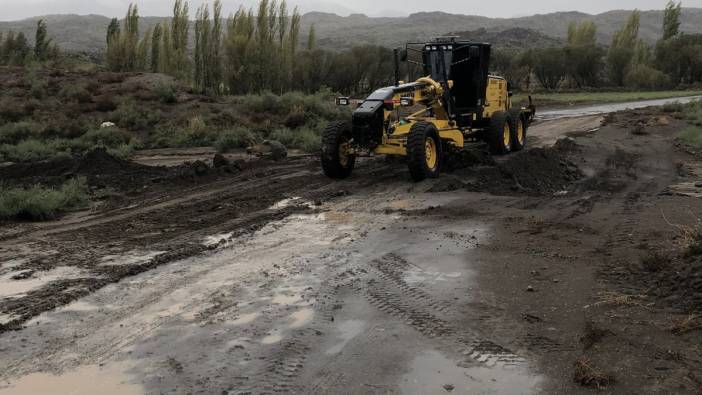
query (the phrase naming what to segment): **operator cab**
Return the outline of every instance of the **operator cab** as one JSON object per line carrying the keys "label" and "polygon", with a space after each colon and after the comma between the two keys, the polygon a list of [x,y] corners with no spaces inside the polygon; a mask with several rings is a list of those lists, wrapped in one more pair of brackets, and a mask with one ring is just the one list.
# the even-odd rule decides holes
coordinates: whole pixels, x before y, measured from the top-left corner
{"label": "operator cab", "polygon": [[[462,127],[470,127],[474,121],[479,121],[482,115],[482,109],[485,104],[491,48],[491,44],[458,41],[450,37],[436,39],[435,41],[421,44],[413,43],[408,44],[406,48],[408,52],[421,52],[424,75],[428,75],[436,81],[441,82],[444,86],[448,85],[448,81],[453,81],[450,93],[443,99],[451,117]],[[416,47],[422,45],[421,50]]]}

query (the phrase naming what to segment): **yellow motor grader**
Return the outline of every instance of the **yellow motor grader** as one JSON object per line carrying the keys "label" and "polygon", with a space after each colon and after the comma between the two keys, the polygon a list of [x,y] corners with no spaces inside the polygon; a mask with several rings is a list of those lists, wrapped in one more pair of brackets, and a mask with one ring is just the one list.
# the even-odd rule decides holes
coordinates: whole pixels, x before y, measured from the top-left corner
{"label": "yellow motor grader", "polygon": [[[337,122],[329,124],[322,134],[321,160],[324,173],[330,177],[339,179],[349,177],[354,167],[356,157],[382,154],[406,157],[412,179],[416,181],[438,176],[445,158],[477,142],[486,142],[492,154],[501,155],[525,148],[527,130],[536,112],[530,98],[528,107],[512,107],[510,86],[505,78],[488,74],[491,45],[459,41],[454,38],[441,38],[427,43],[409,43],[403,50],[395,50],[395,85],[377,90],[360,103],[353,113],[351,122]],[[399,63],[402,59],[422,67],[425,76],[411,83],[399,82]],[[350,98],[337,98],[338,105],[351,105]],[[412,51],[421,57],[421,61],[407,60]]]}

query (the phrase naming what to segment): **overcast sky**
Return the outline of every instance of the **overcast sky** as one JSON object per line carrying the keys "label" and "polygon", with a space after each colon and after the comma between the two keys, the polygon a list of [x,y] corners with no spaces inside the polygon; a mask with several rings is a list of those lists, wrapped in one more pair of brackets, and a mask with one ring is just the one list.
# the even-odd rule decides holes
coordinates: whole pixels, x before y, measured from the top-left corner
{"label": "overcast sky", "polygon": [[[570,11],[575,10],[590,13],[598,13],[614,9],[660,9],[664,7],[666,0],[547,0],[526,1],[522,0],[477,1],[473,0],[440,0],[436,1],[416,0],[356,0],[352,1],[334,0],[290,0],[289,3],[299,5],[303,12],[314,11],[334,12],[340,15],[347,15],[352,12],[364,13],[370,16],[398,16],[420,11],[439,11],[495,17],[507,17],[522,16],[559,11]],[[38,15],[62,13],[91,14],[99,14],[109,16],[121,16],[125,13],[129,0],[0,0],[0,20],[16,20]],[[141,16],[165,16],[171,14],[172,0],[131,0],[138,4]],[[222,0],[227,13],[242,4],[249,7],[255,0]],[[702,0],[687,0],[682,3],[687,7],[702,7]],[[192,10],[207,0],[190,0]]]}

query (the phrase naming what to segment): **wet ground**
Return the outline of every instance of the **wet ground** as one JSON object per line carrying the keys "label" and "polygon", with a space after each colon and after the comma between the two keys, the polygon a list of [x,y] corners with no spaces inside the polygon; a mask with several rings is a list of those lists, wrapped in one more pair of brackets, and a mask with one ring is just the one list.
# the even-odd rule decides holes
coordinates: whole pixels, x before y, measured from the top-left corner
{"label": "wet ground", "polygon": [[[693,224],[702,204],[693,194],[679,192],[694,188],[701,161],[674,144],[673,136],[684,124],[654,110],[640,110],[609,117],[606,126],[599,115],[537,122],[530,131],[530,151],[484,163],[454,168],[439,179],[412,184],[403,164],[379,160],[363,161],[350,181],[331,182],[322,176],[314,158],[301,157],[251,166],[239,172],[206,176],[189,183],[164,181],[123,197],[123,206],[76,213],[57,222],[5,224],[0,235],[0,394],[287,393],[527,394],[534,393],[589,393],[599,387],[602,393],[698,393],[702,388],[702,338],[697,330],[674,334],[671,326],[699,311],[695,281],[673,290],[660,279],[674,264],[694,264],[673,259],[679,248],[679,226]],[[655,273],[641,268],[641,259],[654,251],[669,253],[672,262]],[[575,363],[585,356],[590,363],[589,382],[574,382]],[[631,133],[632,125],[642,125],[646,133]]]}

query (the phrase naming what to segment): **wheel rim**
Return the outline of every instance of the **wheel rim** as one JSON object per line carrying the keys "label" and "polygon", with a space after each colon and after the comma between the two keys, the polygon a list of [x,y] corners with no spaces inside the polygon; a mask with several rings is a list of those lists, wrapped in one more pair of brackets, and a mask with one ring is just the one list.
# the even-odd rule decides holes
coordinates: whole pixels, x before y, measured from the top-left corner
{"label": "wheel rim", "polygon": [[433,138],[430,137],[425,140],[425,159],[427,167],[432,170],[436,167],[438,161],[437,148],[436,143]]}
{"label": "wheel rim", "polygon": [[505,148],[510,147],[511,137],[510,133],[510,129],[509,124],[505,124],[503,131],[503,143]]}
{"label": "wheel rim", "polygon": [[520,145],[523,145],[525,138],[524,128],[523,126],[523,122],[520,118],[517,123],[517,138]]}
{"label": "wheel rim", "polygon": [[348,151],[349,145],[348,141],[344,139],[340,143],[338,149],[339,162],[340,164],[343,168],[347,168],[349,163],[349,158]]}

